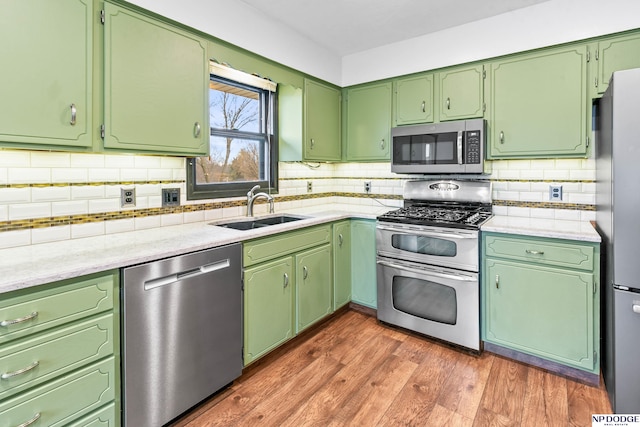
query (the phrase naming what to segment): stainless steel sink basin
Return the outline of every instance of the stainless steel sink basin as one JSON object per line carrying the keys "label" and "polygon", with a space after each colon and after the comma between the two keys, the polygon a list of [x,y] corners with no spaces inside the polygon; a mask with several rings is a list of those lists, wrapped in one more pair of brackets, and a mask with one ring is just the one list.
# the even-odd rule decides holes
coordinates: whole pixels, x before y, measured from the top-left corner
{"label": "stainless steel sink basin", "polygon": [[289,215],[284,214],[282,215],[272,216],[241,221],[210,223],[212,225],[239,230],[248,230],[276,225],[305,219],[305,217]]}

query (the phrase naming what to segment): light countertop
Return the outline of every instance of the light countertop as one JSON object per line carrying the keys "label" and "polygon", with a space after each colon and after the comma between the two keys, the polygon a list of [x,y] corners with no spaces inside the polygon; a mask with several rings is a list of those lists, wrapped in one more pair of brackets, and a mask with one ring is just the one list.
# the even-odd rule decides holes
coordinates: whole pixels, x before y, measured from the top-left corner
{"label": "light countertop", "polygon": [[481,227],[482,231],[514,234],[538,237],[554,238],[593,242],[600,242],[601,238],[591,223],[586,221],[576,221],[552,219],[518,217],[506,216],[494,216]]}
{"label": "light countertop", "polygon": [[[81,276],[93,273],[115,269],[256,238],[309,226],[350,218],[374,219],[379,215],[394,208],[391,207],[349,206],[348,210],[330,205],[328,206],[298,209],[277,213],[283,213],[306,216],[302,220],[256,229],[243,231],[215,226],[210,224],[247,219],[240,217],[216,221],[209,221],[68,240],[0,250],[0,293]],[[496,216],[483,225],[482,230],[496,232],[596,242],[600,242],[600,237],[589,222],[583,222]]]}

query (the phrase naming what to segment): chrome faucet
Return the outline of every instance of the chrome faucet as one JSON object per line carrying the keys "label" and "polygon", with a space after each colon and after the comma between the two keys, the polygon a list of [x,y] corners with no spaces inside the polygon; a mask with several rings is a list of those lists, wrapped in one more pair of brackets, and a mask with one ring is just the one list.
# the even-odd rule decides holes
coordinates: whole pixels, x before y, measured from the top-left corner
{"label": "chrome faucet", "polygon": [[254,193],[256,190],[260,189],[260,185],[255,185],[247,194],[247,216],[249,217],[253,216],[253,207],[255,200],[261,197],[266,198],[269,203],[269,212],[274,214],[274,198],[270,195],[264,192]]}

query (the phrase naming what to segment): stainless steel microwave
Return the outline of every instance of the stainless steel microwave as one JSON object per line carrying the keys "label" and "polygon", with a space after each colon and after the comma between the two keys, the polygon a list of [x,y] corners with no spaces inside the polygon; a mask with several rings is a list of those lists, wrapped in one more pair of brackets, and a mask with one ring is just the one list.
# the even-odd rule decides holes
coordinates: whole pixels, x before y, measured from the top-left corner
{"label": "stainless steel microwave", "polygon": [[431,124],[409,125],[392,128],[391,171],[397,173],[433,174],[484,174],[486,121],[482,119],[472,119]]}

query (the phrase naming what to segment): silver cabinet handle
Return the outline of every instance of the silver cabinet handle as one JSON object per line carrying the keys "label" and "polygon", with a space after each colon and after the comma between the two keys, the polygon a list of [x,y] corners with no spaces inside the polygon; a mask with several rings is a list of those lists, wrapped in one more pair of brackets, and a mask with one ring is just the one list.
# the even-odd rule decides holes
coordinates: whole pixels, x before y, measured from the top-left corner
{"label": "silver cabinet handle", "polygon": [[446,105],[447,110],[450,110],[450,98],[447,98]]}
{"label": "silver cabinet handle", "polygon": [[385,139],[383,138],[380,143],[380,149],[383,150],[384,150],[385,143]]}
{"label": "silver cabinet handle", "polygon": [[40,413],[36,413],[33,418],[32,418],[17,426],[15,427],[27,427],[30,425],[31,425],[41,418],[41,414]]}
{"label": "silver cabinet handle", "polygon": [[195,122],[194,127],[194,134],[195,138],[196,138],[200,137],[201,131],[201,124],[200,126],[199,122]]}
{"label": "silver cabinet handle", "polygon": [[495,284],[497,289],[499,289],[499,283],[500,277],[501,276],[497,275],[495,277]]}
{"label": "silver cabinet handle", "polygon": [[544,253],[544,251],[530,250],[528,249],[524,251],[528,254],[537,255],[543,255]]}
{"label": "silver cabinet handle", "polygon": [[36,361],[31,364],[21,369],[11,372],[7,372],[2,374],[0,377],[2,380],[6,380],[26,373],[34,369],[39,366],[39,361]]}
{"label": "silver cabinet handle", "polygon": [[421,106],[422,112],[425,113],[426,111],[426,103],[423,99]]}
{"label": "silver cabinet handle", "polygon": [[22,323],[35,319],[38,315],[38,311],[35,311],[28,315],[20,318],[8,320],[4,320],[0,322],[0,326],[4,327],[15,324]]}
{"label": "silver cabinet handle", "polygon": [[340,234],[338,235],[339,245],[341,248],[343,244],[343,236],[344,235]]}
{"label": "silver cabinet handle", "polygon": [[315,144],[315,142],[313,138],[311,138],[310,143],[310,148],[313,149]]}
{"label": "silver cabinet handle", "polygon": [[503,144],[504,144],[504,133],[505,132],[501,131],[499,137],[500,143]]}
{"label": "silver cabinet handle", "polygon": [[640,314],[640,305],[634,304],[632,307],[633,312],[639,314]]}
{"label": "silver cabinet handle", "polygon": [[76,122],[77,114],[77,109],[75,105],[75,104],[72,103],[70,106],[71,114],[70,126],[75,126]]}
{"label": "silver cabinet handle", "polygon": [[308,276],[308,268],[305,266],[303,266],[303,279],[306,280]]}
{"label": "silver cabinet handle", "polygon": [[289,282],[289,277],[287,273],[284,273],[284,286],[282,287],[286,288],[288,286]]}

